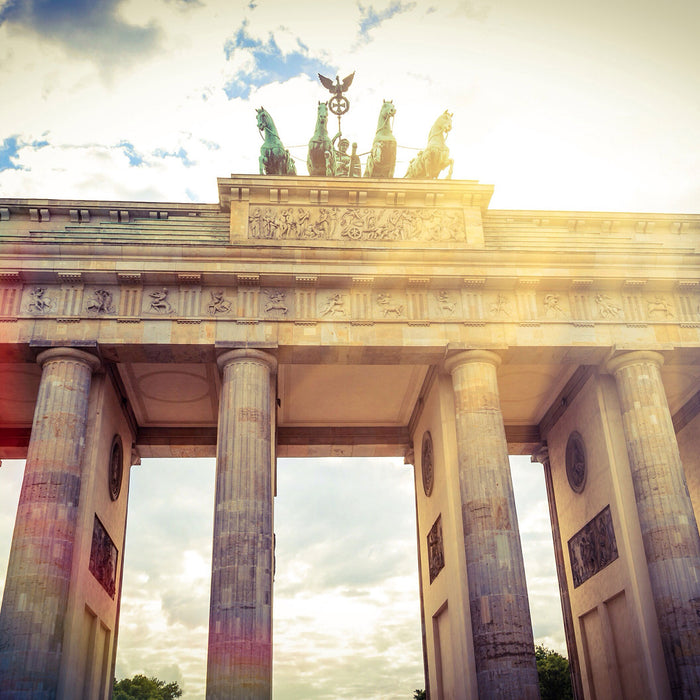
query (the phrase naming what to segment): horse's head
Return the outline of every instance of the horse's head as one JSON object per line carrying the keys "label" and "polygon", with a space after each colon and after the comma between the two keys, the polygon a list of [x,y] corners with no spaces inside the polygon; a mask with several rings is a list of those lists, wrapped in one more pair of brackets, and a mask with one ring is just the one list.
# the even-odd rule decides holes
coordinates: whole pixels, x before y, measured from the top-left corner
{"label": "horse's head", "polygon": [[452,127],[452,114],[445,110],[445,112],[439,116],[433,125],[429,133],[428,143],[435,145],[436,141],[444,143],[444,138],[451,129]]}
{"label": "horse's head", "polygon": [[453,114],[446,110],[437,120],[436,124],[440,126],[441,130],[446,134],[451,130],[452,126],[452,118]]}
{"label": "horse's head", "polygon": [[385,119],[389,120],[388,119],[396,115],[396,109],[394,105],[392,100],[388,101],[384,100],[382,107],[380,111],[380,115]]}
{"label": "horse's head", "polygon": [[269,113],[262,107],[260,109],[256,109],[257,117],[257,128],[262,131],[268,128],[270,124],[271,120]]}
{"label": "horse's head", "polygon": [[320,102],[320,100],[318,104],[317,115],[317,120],[319,124],[325,125],[327,121],[328,115],[328,107],[326,102]]}

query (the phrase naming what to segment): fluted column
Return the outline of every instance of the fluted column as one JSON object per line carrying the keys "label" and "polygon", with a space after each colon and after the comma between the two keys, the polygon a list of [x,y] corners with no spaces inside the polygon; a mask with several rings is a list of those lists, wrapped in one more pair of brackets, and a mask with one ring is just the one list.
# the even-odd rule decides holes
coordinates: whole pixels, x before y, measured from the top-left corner
{"label": "fluted column", "polygon": [[218,363],[223,373],[219,410],[217,462],[207,678],[207,700],[241,699],[270,700],[272,686],[272,589],[273,567],[273,520],[271,406],[271,383],[277,364],[275,358],[263,352],[254,350],[232,350],[219,357]]}
{"label": "fluted column", "polygon": [[523,559],[517,521],[508,454],[497,383],[498,355],[490,351],[472,350],[462,352],[446,361],[445,366],[452,376],[455,401],[457,444],[462,515],[475,660],[479,697],[520,700],[540,697]]}
{"label": "fluted column", "polygon": [[92,373],[99,367],[99,359],[85,352],[67,348],[56,348],[43,351],[36,359],[42,367],[42,373],[15,525],[0,619],[0,698],[22,699],[55,699],[61,666],[65,614],[68,601],[86,432],[89,394]]}
{"label": "fluted column", "polygon": [[607,368],[615,377],[623,418],[623,425],[647,563],[670,683],[674,698],[700,697],[700,537],[686,483],[674,429],[660,373],[664,358],[658,353],[646,351],[625,352],[607,361]]}

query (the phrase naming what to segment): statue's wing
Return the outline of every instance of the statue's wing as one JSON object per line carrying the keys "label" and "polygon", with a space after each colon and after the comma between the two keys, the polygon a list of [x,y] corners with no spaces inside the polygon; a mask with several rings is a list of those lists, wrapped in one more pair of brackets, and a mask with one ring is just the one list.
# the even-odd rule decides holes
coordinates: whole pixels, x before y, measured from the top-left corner
{"label": "statue's wing", "polygon": [[355,74],[354,70],[353,73],[348,76],[343,80],[342,85],[342,92],[345,92],[349,88],[352,83]]}
{"label": "statue's wing", "polygon": [[333,89],[334,85],[333,80],[326,77],[318,73],[318,76],[320,81],[325,88],[332,92],[333,92]]}

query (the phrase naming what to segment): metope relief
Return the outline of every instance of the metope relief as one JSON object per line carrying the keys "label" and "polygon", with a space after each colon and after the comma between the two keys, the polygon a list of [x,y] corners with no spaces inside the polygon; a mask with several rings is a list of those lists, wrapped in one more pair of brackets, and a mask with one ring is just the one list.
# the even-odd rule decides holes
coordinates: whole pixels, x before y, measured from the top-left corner
{"label": "metope relief", "polygon": [[286,300],[286,291],[277,289],[278,290],[263,290],[267,300],[266,300],[264,308],[264,313],[277,313],[286,315],[289,309]]}
{"label": "metope relief", "polygon": [[28,306],[29,313],[40,314],[45,314],[52,310],[54,303],[53,299],[47,296],[47,289],[44,287],[35,287],[30,293],[31,301]]}
{"label": "metope relief", "polygon": [[668,301],[658,294],[653,300],[647,300],[647,314],[650,319],[655,320],[665,320],[674,317],[672,306]]}
{"label": "metope relief", "polygon": [[320,311],[320,317],[336,317],[340,316],[345,317],[346,315],[345,296],[339,293],[327,295]]}
{"label": "metope relief", "polygon": [[434,482],[434,456],[432,439],[430,431],[426,431],[423,436],[421,454],[421,467],[422,481],[425,495],[429,497],[432,493]]}
{"label": "metope relief", "polygon": [[109,290],[103,289],[96,289],[93,293],[93,298],[89,300],[86,307],[88,312],[99,314],[114,314],[116,312],[113,306],[113,295]]}
{"label": "metope relief", "polygon": [[568,543],[569,554],[574,588],[579,586],[604,568],[618,557],[618,553],[612,519],[609,504],[571,538]]}
{"label": "metope relief", "polygon": [[306,208],[301,207],[256,207],[251,209],[249,217],[250,238],[261,239],[369,240],[388,241],[413,241],[417,240],[434,241],[465,241],[466,237],[463,212],[459,209],[363,208],[331,207]]}
{"label": "metope relief", "polygon": [[428,535],[427,539],[429,574],[431,584],[443,568],[445,564],[444,557],[444,551],[442,530],[441,521],[441,515],[439,515]]}
{"label": "metope relief", "polygon": [[380,293],[377,297],[377,304],[380,310],[380,312],[383,318],[401,318],[404,314],[404,305],[397,302],[391,294],[387,293]]}
{"label": "metope relief", "polygon": [[596,295],[594,299],[598,307],[598,311],[601,318],[608,320],[618,318],[622,310],[622,308],[613,302],[613,300],[608,295],[600,293]]}
{"label": "metope relief", "polygon": [[89,566],[89,570],[101,585],[110,597],[114,598],[116,589],[117,558],[118,554],[117,549],[99,518],[95,514]]}
{"label": "metope relief", "polygon": [[169,294],[169,290],[164,287],[163,289],[151,291],[148,295],[150,299],[148,310],[153,313],[164,315],[166,315],[177,313],[168,298]]}
{"label": "metope relief", "polygon": [[550,293],[552,294],[545,294],[543,301],[545,312],[545,317],[549,319],[564,318],[568,315],[561,304],[561,299],[559,294]]}
{"label": "metope relief", "polygon": [[447,290],[442,290],[438,292],[436,297],[439,310],[442,315],[448,316],[452,316],[455,314],[457,303],[453,296]]}
{"label": "metope relief", "polygon": [[211,315],[224,314],[229,312],[233,302],[226,298],[224,290],[220,289],[216,290],[210,290],[210,300],[207,306],[208,312]]}

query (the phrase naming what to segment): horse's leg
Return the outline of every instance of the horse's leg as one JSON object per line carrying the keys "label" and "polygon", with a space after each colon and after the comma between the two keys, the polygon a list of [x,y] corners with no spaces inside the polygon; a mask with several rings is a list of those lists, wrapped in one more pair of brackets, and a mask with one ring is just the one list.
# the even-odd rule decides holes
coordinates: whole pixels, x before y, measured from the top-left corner
{"label": "horse's leg", "polygon": [[449,166],[449,170],[446,179],[451,179],[453,172],[454,160],[449,158],[448,162]]}
{"label": "horse's leg", "polygon": [[264,157],[261,152],[261,154],[259,158],[259,174],[264,176],[265,172],[265,161]]}

